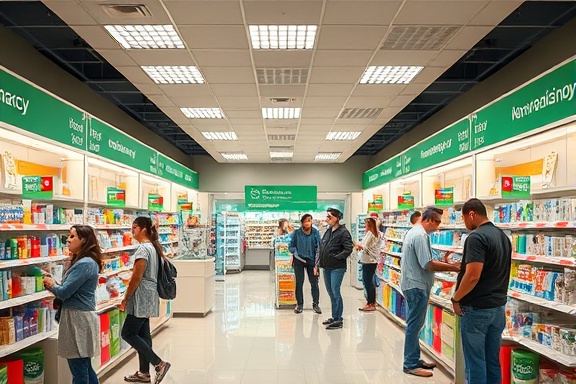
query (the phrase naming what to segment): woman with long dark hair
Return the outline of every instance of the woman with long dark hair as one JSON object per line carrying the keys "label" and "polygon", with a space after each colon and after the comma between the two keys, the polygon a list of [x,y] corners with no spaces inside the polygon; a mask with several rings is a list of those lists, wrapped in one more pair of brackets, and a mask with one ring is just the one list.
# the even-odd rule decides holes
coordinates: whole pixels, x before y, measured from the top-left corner
{"label": "woman with long dark hair", "polygon": [[171,365],[167,362],[162,360],[152,349],[152,339],[150,331],[150,317],[159,317],[159,297],[157,289],[157,277],[160,258],[165,257],[160,243],[157,229],[149,217],[140,216],[135,219],[132,226],[133,237],[141,244],[135,252],[135,261],[131,279],[120,308],[126,311],[127,315],[122,331],[122,338],[138,352],[139,360],[139,371],[123,378],[128,382],[151,383],[150,371],[150,363],[156,368],[155,384],[161,383]]}
{"label": "woman with long dark hair", "polygon": [[53,278],[49,276],[44,277],[44,286],[56,296],[55,304],[61,302],[55,319],[59,321],[58,340],[58,355],[68,360],[68,364],[73,378],[73,384],[98,384],[98,379],[91,363],[91,358],[99,353],[99,334],[98,317],[94,311],[96,306],[95,295],[98,279],[98,275],[101,269],[102,255],[93,227],[82,225],[75,225],[71,227],[67,242],[68,249],[72,255],[70,266],[66,271],[60,285],[56,284]]}
{"label": "woman with long dark hair", "polygon": [[362,278],[365,289],[366,290],[367,302],[365,306],[359,309],[362,311],[375,311],[376,297],[376,290],[374,284],[375,271],[380,257],[381,235],[377,227],[376,220],[371,217],[365,218],[366,233],[361,243],[355,245],[355,249],[362,252],[360,262],[362,265]]}

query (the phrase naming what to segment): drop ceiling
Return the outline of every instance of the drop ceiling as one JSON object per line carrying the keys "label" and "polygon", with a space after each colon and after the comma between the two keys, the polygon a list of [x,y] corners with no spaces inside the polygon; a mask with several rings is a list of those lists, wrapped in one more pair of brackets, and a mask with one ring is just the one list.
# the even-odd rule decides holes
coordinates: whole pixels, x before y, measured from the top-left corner
{"label": "drop ceiling", "polygon": [[[345,162],[352,155],[374,155],[441,109],[456,97],[493,74],[544,36],[576,16],[576,1],[415,1],[360,1],[319,0],[287,1],[217,0],[203,1],[145,0],[134,3],[124,0],[115,1],[73,0],[46,2],[0,2],[0,23],[28,40],[42,53],[96,91],[112,100],[130,115],[190,156],[209,153],[218,162],[277,163]],[[125,49],[105,30],[104,25],[149,25],[172,25],[185,46],[179,49]],[[255,49],[249,32],[252,25],[298,25],[317,26],[313,49]],[[369,66],[419,66],[424,67],[409,84],[359,84],[363,74]],[[197,84],[156,84],[142,66],[196,66],[206,82]],[[297,119],[264,119],[262,109],[279,108],[301,108]],[[189,118],[181,108],[221,108],[224,118]],[[134,13],[119,16],[108,5],[139,4]],[[220,141],[208,140],[201,132],[224,132],[207,137],[233,137],[232,131],[239,140]],[[247,160],[233,160],[244,156],[228,156],[228,161],[222,154],[244,154]],[[327,140],[327,135],[355,140]]]}

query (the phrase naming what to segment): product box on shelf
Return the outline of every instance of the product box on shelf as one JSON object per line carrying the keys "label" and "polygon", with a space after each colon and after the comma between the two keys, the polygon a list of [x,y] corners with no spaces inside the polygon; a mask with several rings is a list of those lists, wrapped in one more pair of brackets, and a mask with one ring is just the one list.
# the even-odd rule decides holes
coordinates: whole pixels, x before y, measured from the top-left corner
{"label": "product box on shelf", "polygon": [[111,356],[110,345],[110,317],[108,312],[99,314],[100,324],[100,356],[102,365],[106,363],[110,360]]}

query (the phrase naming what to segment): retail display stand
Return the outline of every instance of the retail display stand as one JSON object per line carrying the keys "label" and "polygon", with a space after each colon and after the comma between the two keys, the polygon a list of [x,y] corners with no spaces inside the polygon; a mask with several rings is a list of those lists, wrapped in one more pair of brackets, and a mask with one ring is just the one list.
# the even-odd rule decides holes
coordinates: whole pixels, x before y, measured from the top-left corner
{"label": "retail display stand", "polygon": [[218,257],[222,258],[225,262],[225,267],[226,273],[233,272],[241,272],[244,266],[245,260],[244,255],[242,223],[238,213],[232,212],[224,212],[219,214],[217,220],[217,247]]}
{"label": "retail display stand", "polygon": [[295,287],[295,276],[292,264],[292,255],[289,250],[290,235],[275,236],[274,243],[275,286],[276,308],[286,308],[296,306]]}
{"label": "retail display stand", "polygon": [[270,266],[270,254],[273,250],[273,240],[277,226],[277,220],[266,222],[252,222],[247,220],[245,224],[245,230],[244,235],[246,242],[246,269],[259,269],[268,270]]}
{"label": "retail display stand", "polygon": [[[348,269],[350,272],[350,285],[357,289],[363,289],[364,287],[362,277],[362,265],[359,261],[360,256],[359,252],[354,251],[348,259]],[[363,241],[366,231],[364,221],[369,216],[365,214],[361,214],[357,216],[356,226],[355,224],[355,230],[353,234],[355,242],[359,243]]]}

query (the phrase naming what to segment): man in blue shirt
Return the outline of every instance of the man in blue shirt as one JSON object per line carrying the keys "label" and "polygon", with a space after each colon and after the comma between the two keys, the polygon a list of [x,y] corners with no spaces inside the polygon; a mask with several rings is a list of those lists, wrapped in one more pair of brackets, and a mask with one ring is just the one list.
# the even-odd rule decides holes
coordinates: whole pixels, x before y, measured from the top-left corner
{"label": "man in blue shirt", "polygon": [[296,295],[297,305],[294,311],[297,314],[302,313],[304,301],[303,294],[304,273],[307,272],[311,288],[313,303],[313,310],[318,314],[322,314],[319,304],[318,270],[316,266],[320,241],[320,235],[318,230],[312,226],[312,215],[308,214],[304,214],[301,219],[301,227],[294,231],[290,240],[289,249],[293,256],[293,264],[296,281]]}

